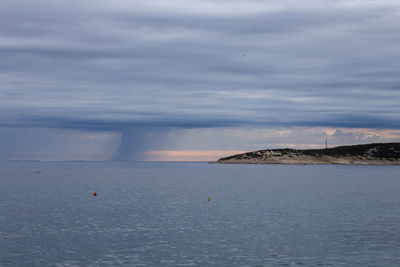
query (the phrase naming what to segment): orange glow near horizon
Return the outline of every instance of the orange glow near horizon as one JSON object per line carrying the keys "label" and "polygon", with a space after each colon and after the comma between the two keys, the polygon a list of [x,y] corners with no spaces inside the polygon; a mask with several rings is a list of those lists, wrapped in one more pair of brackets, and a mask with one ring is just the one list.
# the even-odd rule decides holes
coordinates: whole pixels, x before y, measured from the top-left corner
{"label": "orange glow near horizon", "polygon": [[168,151],[162,150],[164,151],[147,151],[146,156],[147,160],[154,161],[214,161],[222,157],[231,156],[229,155],[239,154],[247,151],[233,150],[219,150],[197,151],[193,150],[187,151]]}
{"label": "orange glow near horizon", "polygon": [[[258,144],[245,151],[241,150],[158,150],[146,152],[144,160],[152,161],[214,161],[222,157],[263,149],[289,148],[296,149],[320,149],[325,147],[325,137],[328,137],[328,146],[332,147],[344,145],[351,145],[375,142],[399,142],[400,138],[400,129],[380,129],[358,128],[342,128],[320,127],[291,127],[287,128],[265,129],[232,129],[231,133],[228,128],[224,134],[229,138],[230,134],[236,138],[238,137],[257,140],[262,136],[265,140],[265,144]],[[322,142],[318,143],[283,143],[275,142],[281,138],[286,141],[292,136],[307,136],[308,134]],[[211,135],[209,131],[204,132],[196,132],[193,134],[203,135]],[[305,137],[304,139],[300,141],[308,141]],[[340,131],[338,136],[336,136],[337,131]],[[350,134],[346,136],[342,137],[343,134]]]}

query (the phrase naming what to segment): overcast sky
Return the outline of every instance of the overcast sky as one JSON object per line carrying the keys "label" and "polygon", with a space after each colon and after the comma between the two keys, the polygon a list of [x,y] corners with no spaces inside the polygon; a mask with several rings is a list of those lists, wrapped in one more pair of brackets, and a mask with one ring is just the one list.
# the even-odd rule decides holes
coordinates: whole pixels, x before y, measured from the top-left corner
{"label": "overcast sky", "polygon": [[272,147],[310,147],[322,144],[327,136],[334,144],[348,144],[381,141],[400,141],[400,1],[337,0],[267,1],[244,0],[182,0],[110,1],[0,0],[0,159],[31,159],[54,160],[76,159],[97,160],[175,159],[170,153],[180,151],[193,159],[202,151],[202,159],[209,159],[227,153]]}

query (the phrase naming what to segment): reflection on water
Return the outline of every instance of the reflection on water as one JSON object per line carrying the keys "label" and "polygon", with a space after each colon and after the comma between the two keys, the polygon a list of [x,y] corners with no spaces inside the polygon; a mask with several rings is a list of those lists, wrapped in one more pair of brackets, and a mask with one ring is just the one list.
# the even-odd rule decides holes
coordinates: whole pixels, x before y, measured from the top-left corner
{"label": "reflection on water", "polygon": [[400,172],[398,166],[316,166],[278,165],[219,165],[203,163],[121,163],[81,162],[51,163],[35,162],[13,162],[0,164],[0,266],[133,266],[196,266],[285,266],[294,265],[317,266],[396,266],[400,257]]}

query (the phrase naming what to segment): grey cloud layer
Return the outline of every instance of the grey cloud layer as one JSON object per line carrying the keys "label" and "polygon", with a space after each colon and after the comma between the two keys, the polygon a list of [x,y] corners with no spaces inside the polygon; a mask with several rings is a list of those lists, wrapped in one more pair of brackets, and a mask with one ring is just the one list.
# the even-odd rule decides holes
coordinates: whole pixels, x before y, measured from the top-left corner
{"label": "grey cloud layer", "polygon": [[0,125],[109,130],[138,126],[203,127],[252,125],[307,126],[332,126],[390,128],[400,128],[400,37],[398,29],[400,22],[400,4],[395,1],[304,1],[300,4],[270,1],[150,1],[147,5],[140,1],[95,1],[80,2],[48,1],[3,1],[3,6],[0,17]]}

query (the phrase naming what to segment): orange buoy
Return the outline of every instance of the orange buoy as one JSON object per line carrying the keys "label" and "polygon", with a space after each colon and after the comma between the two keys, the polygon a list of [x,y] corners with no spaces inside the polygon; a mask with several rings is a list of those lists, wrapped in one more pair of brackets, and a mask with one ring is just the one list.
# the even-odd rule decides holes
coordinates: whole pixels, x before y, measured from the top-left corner
{"label": "orange buoy", "polygon": [[210,196],[209,198],[208,196],[208,202],[212,201],[211,200]]}
{"label": "orange buoy", "polygon": [[97,192],[95,192],[94,191],[93,196],[97,196]]}

